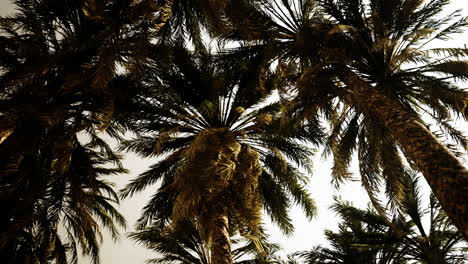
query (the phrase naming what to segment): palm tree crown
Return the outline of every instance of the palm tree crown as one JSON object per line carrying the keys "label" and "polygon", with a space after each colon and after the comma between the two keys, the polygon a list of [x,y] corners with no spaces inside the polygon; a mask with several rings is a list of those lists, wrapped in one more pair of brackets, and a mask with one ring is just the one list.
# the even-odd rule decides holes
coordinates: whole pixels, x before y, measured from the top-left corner
{"label": "palm tree crown", "polygon": [[302,129],[293,131],[287,137],[279,136],[285,131],[280,129],[277,115],[279,108],[278,103],[257,105],[272,89],[268,78],[262,81],[263,85],[257,87],[259,80],[251,63],[246,63],[243,69],[236,72],[227,72],[216,67],[210,57],[198,57],[179,48],[171,55],[174,62],[170,67],[155,65],[144,81],[148,86],[149,93],[139,103],[143,110],[135,113],[137,130],[143,133],[138,138],[123,142],[123,148],[136,152],[143,156],[160,156],[160,160],[147,171],[131,182],[123,191],[124,197],[139,191],[161,179],[162,185],[145,208],[139,223],[143,226],[150,221],[166,225],[171,217],[173,222],[188,217],[200,224],[202,237],[206,239],[212,237],[208,230],[215,230],[213,216],[220,211],[230,219],[233,230],[239,229],[242,235],[255,235],[260,221],[260,211],[262,206],[286,233],[293,229],[287,213],[291,199],[301,205],[309,217],[313,216],[314,206],[303,185],[306,178],[291,164],[296,163],[308,169],[307,159],[312,153],[297,141],[314,137],[315,130]]}

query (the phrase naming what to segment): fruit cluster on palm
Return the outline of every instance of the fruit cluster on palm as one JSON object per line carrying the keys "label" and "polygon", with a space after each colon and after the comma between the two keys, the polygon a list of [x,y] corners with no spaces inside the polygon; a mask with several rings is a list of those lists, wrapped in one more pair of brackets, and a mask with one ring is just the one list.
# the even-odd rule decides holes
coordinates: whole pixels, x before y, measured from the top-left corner
{"label": "fruit cluster on palm", "polygon": [[[468,172],[460,160],[468,144],[462,132],[454,128],[450,122],[453,116],[468,119],[468,92],[454,83],[468,79],[467,48],[426,48],[434,41],[447,39],[467,26],[467,19],[457,11],[445,17],[439,15],[449,0],[296,0],[137,0],[27,0],[15,2],[17,13],[0,19],[0,201],[6,207],[0,219],[0,255],[12,263],[77,262],[77,244],[98,263],[98,220],[117,236],[115,223],[124,224],[124,220],[111,203],[119,201],[113,189],[101,176],[124,172],[119,157],[97,133],[106,133],[120,142],[120,149],[155,159],[155,163],[122,190],[121,197],[128,197],[158,183],[157,190],[144,208],[136,227],[142,232],[149,228],[164,235],[188,219],[194,226],[211,263],[232,263],[230,235],[235,231],[261,245],[261,212],[265,212],[286,234],[294,230],[287,209],[294,203],[301,205],[309,219],[314,213],[314,203],[305,188],[310,167],[311,145],[325,145],[325,154],[333,155],[332,175],[338,184],[350,178],[349,166],[354,155],[358,156],[361,181],[385,227],[395,231],[400,240],[411,230],[403,218],[393,223],[378,198],[382,186],[393,210],[404,210],[408,204],[408,164],[423,175],[446,214],[459,231],[452,239],[468,238]],[[361,253],[375,258],[381,251],[372,249]],[[62,225],[68,230],[66,242],[58,229]],[[127,131],[134,132],[134,139],[124,139]],[[408,212],[414,224],[424,233],[414,216]],[[212,43],[218,44],[218,50],[213,52]]]}

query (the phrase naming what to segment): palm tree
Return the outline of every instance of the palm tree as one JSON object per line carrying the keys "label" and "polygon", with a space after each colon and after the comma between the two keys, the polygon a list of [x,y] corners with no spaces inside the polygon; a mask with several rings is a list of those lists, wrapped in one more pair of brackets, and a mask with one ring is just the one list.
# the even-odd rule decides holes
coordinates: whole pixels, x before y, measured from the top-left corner
{"label": "palm tree", "polygon": [[[309,263],[425,263],[429,264],[448,263],[463,263],[466,259],[466,247],[460,247],[464,242],[462,233],[455,229],[432,195],[431,195],[428,209],[423,209],[421,205],[421,198],[418,187],[418,178],[413,177],[405,187],[406,196],[400,211],[394,217],[391,224],[373,208],[363,210],[353,207],[351,203],[337,201],[332,208],[336,211],[343,221],[340,225],[338,232],[326,231],[326,236],[333,248],[331,249],[316,247],[312,251],[300,253]],[[424,228],[425,217],[429,218],[429,228]]]}
{"label": "palm tree", "polygon": [[[114,113],[122,110],[119,104],[127,93],[122,86],[111,85],[113,79],[120,79],[115,76],[116,63],[132,64],[134,58],[141,56],[140,52],[148,41],[143,22],[139,17],[139,4],[134,6],[128,1],[64,1],[60,2],[47,0],[33,1],[15,1],[17,12],[11,16],[0,18],[0,112],[0,189],[0,200],[8,209],[0,218],[1,225],[0,233],[18,231],[32,225],[33,209],[46,192],[47,185],[57,163],[67,167],[73,149],[72,138],[78,133],[87,131],[92,134],[108,128]],[[116,135],[117,127],[113,126],[106,130],[112,135]]]}
{"label": "palm tree", "polygon": [[[146,262],[151,263],[162,263],[211,264],[211,256],[209,248],[200,236],[198,230],[191,221],[186,220],[180,222],[174,226],[170,226],[162,230],[155,226],[146,228],[142,230],[132,233],[128,236],[132,239],[157,253],[162,255],[161,257],[150,259]],[[245,241],[245,239],[233,238],[231,233],[231,238],[233,249],[231,253],[234,263],[239,264],[257,263],[260,264],[263,258],[266,262],[267,257],[266,253],[272,250],[276,250],[279,246],[262,242],[262,247],[263,253],[259,252],[253,241]],[[256,257],[252,259],[246,259],[247,256]]]}
{"label": "palm tree", "polygon": [[[439,20],[434,18],[449,1],[433,1],[425,5],[421,3],[415,4],[410,1],[401,1],[401,4],[387,8],[389,1],[375,2],[368,6],[360,4],[351,5],[353,19],[343,18],[343,11],[335,12],[343,5],[348,5],[343,1],[324,1],[324,7],[337,23],[348,28],[338,34],[349,44],[349,51],[342,52],[346,57],[341,63],[346,64],[346,72],[338,76],[352,90],[358,101],[362,101],[361,106],[388,129],[396,142],[401,145],[401,150],[423,174],[444,209],[461,232],[468,238],[468,209],[463,206],[468,198],[463,186],[468,185],[468,171],[456,158],[453,153],[430,132],[418,111],[432,111],[433,120],[466,150],[466,141],[461,132],[454,129],[447,122],[451,117],[451,113],[460,114],[467,118],[466,100],[468,92],[453,85],[451,80],[467,80],[466,61],[461,60],[466,56],[466,49],[422,49],[433,40],[446,40],[451,34],[460,32],[466,23],[466,18],[461,18],[452,23],[454,17],[459,17],[457,12]],[[364,29],[360,26],[364,21],[368,21]],[[443,58],[436,56],[441,53],[445,54]],[[429,27],[432,32],[426,34]],[[356,50],[365,51],[360,54]],[[359,27],[361,30],[352,30]]]}
{"label": "palm tree", "polygon": [[[188,218],[195,222],[203,239],[210,247],[213,263],[232,263],[228,230],[239,230],[242,236],[257,236],[262,206],[265,210],[285,232],[292,232],[292,226],[287,212],[292,200],[302,206],[308,217],[313,216],[314,204],[304,188],[305,178],[293,164],[309,168],[308,157],[312,154],[310,150],[299,144],[299,140],[307,140],[316,136],[315,126],[310,129],[304,128],[286,132],[280,126],[277,114],[280,108],[277,103],[258,104],[272,91],[271,81],[267,78],[260,82],[256,62],[248,62],[234,73],[216,67],[211,57],[191,53],[176,47],[168,50],[169,58],[162,58],[155,52],[153,63],[146,73],[141,85],[147,88],[148,93],[135,100],[134,125],[139,133],[137,138],[122,142],[122,149],[133,151],[144,157],[157,157],[158,161],[124,188],[122,197],[130,196],[161,180],[161,185],[146,206],[138,223],[141,228],[148,224],[163,227],[178,220]],[[166,61],[165,66],[160,61]]]}
{"label": "palm tree", "polygon": [[[375,191],[380,175],[386,180],[388,193],[397,199],[402,197],[402,182],[406,173],[398,153],[403,152],[409,161],[421,171],[445,210],[458,228],[468,238],[468,210],[465,205],[467,200],[468,172],[449,148],[436,138],[422,119],[422,113],[429,115],[439,128],[466,149],[466,140],[461,132],[452,127],[449,121],[453,113],[467,117],[466,103],[467,91],[454,85],[451,80],[466,80],[466,49],[458,48],[424,49],[427,44],[435,40],[445,40],[454,33],[459,33],[466,24],[466,18],[459,18],[459,11],[446,17],[435,18],[449,1],[437,0],[425,4],[421,1],[373,1],[325,0],[317,2],[308,0],[294,2],[272,0],[268,1],[245,1],[242,12],[245,26],[242,30],[233,28],[221,36],[228,40],[243,40],[250,43],[228,53],[226,65],[231,69],[236,67],[237,61],[258,56],[268,57],[271,62],[279,60],[279,69],[289,80],[295,96],[287,117],[296,117],[316,123],[317,115],[321,113],[334,124],[329,146],[335,155],[334,174],[339,180],[350,176],[346,169],[356,148],[361,161],[360,170],[364,185],[371,195]],[[331,18],[325,21],[323,13]]]}
{"label": "palm tree", "polygon": [[60,166],[61,159],[54,159],[56,165],[47,179],[45,192],[41,196],[33,205],[33,214],[30,221],[26,227],[14,232],[10,235],[2,235],[2,243],[1,258],[8,263],[78,263],[78,245],[82,253],[91,257],[93,263],[99,263],[99,244],[102,239],[101,228],[105,227],[115,239],[119,238],[117,226],[125,227],[125,218],[114,208],[113,203],[119,203],[118,195],[113,191],[112,184],[101,178],[108,175],[126,172],[123,168],[118,166],[114,168],[107,166],[110,162],[119,162],[107,153],[108,149],[95,150],[99,146],[104,147],[98,138],[94,138],[87,144],[82,146],[75,137],[72,143],[73,149],[67,158],[71,161],[64,167]]}
{"label": "palm tree", "polygon": [[304,263],[351,264],[376,264],[405,263],[401,257],[401,253],[397,250],[397,243],[399,240],[387,234],[393,232],[386,224],[387,220],[375,212],[361,212],[361,214],[353,214],[348,211],[343,210],[343,208],[349,209],[352,205],[344,203],[336,203],[334,209],[342,209],[338,212],[343,220],[339,225],[337,233],[330,230],[325,230],[325,236],[332,248],[316,246],[310,251],[295,253],[303,259]]}

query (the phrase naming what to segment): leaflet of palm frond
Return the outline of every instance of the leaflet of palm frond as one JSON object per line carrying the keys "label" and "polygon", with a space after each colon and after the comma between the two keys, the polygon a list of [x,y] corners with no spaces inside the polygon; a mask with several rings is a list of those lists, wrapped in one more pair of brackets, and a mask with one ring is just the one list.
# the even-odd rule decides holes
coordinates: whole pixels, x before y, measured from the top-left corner
{"label": "leaflet of palm frond", "polygon": [[269,237],[265,229],[263,224],[258,225],[259,233],[255,235],[247,235],[241,239],[237,240],[233,239],[233,243],[240,241],[247,240],[246,246],[239,247],[233,250],[232,251],[233,260],[238,261],[236,260],[242,259],[244,255],[248,254],[252,254],[256,255],[256,257],[261,259],[270,257],[281,248],[278,246],[280,245],[268,242]]}
{"label": "leaflet of palm frond", "polygon": [[95,125],[98,130],[98,131],[103,132],[108,128],[112,120],[113,115],[114,111],[114,104],[110,96],[106,95],[104,100],[103,105],[99,106],[99,108],[94,112],[93,113],[93,120]]}
{"label": "leaflet of palm frond", "polygon": [[397,233],[401,232],[400,231],[397,226],[392,223],[388,218],[388,215],[386,211],[379,198],[377,198],[377,190],[379,189],[380,181],[378,175],[379,173],[377,164],[372,164],[367,161],[374,159],[379,156],[376,153],[372,154],[373,151],[365,142],[364,136],[359,139],[361,140],[358,155],[361,162],[360,165],[360,170],[362,186],[363,186],[373,206],[377,211],[378,213],[393,230]]}
{"label": "leaflet of palm frond", "polygon": [[[327,114],[327,110],[332,99],[339,95],[343,95],[343,91],[335,83],[335,79],[330,69],[323,69],[319,62],[314,66],[308,67],[304,70],[296,71],[294,80],[295,84],[291,90],[285,92],[293,94],[288,102],[285,113],[286,116],[292,114],[291,121],[298,123],[301,120],[310,120],[312,121],[322,114]],[[301,98],[301,101],[296,99]]]}
{"label": "leaflet of palm frond", "polygon": [[105,105],[99,107],[95,113],[94,112],[94,117],[97,122],[96,127],[97,125],[98,130],[103,131],[108,127],[112,118],[114,110],[114,104],[113,100],[114,98],[109,90],[110,82],[114,76],[115,72],[115,63],[114,61],[112,47],[104,47],[99,50],[99,60],[93,69],[92,73],[93,77],[91,85],[95,90],[90,92],[96,96],[100,96],[102,100],[98,100]]}
{"label": "leaflet of palm frond", "polygon": [[76,262],[76,250],[77,244],[82,247],[83,253],[91,255],[94,263],[98,263],[98,247],[96,236],[99,237],[99,229],[97,221],[107,228],[113,236],[117,236],[116,226],[113,222],[115,220],[118,225],[123,226],[125,222],[123,218],[110,203],[113,202],[118,202],[117,196],[107,182],[96,179],[101,175],[106,175],[125,172],[125,170],[118,168],[100,168],[99,165],[106,163],[107,159],[105,155],[100,155],[87,148],[83,147],[75,142],[72,152],[70,164],[65,171],[55,171],[49,179],[48,187],[43,204],[47,219],[44,223],[49,223],[55,225],[62,220],[68,237],[69,243],[65,245],[60,242],[60,236],[54,238],[55,243],[49,244],[54,248],[53,252],[61,252],[66,246],[66,251],[72,256],[71,262]]}
{"label": "leaflet of palm frond", "polygon": [[385,191],[388,198],[391,203],[390,206],[398,207],[404,199],[405,193],[404,187],[406,182],[406,178],[408,173],[406,169],[399,151],[397,145],[392,142],[395,142],[388,130],[383,133],[382,144],[381,158],[382,176],[384,178],[385,186]]}
{"label": "leaflet of palm frond", "polygon": [[330,113],[331,114],[328,118],[331,128],[331,130],[325,142],[324,150],[322,156],[327,157],[332,153],[332,149],[337,148],[338,139],[343,129],[343,125],[348,118],[349,120],[349,116],[352,110],[348,104],[344,104],[336,103],[334,107],[335,110]]}
{"label": "leaflet of palm frond", "polygon": [[[375,210],[367,211],[353,207],[352,203],[345,201],[341,200],[340,198],[335,196],[334,198],[335,202],[330,208],[339,215],[345,225],[349,225],[351,227],[355,225],[360,228],[363,227],[362,223],[358,223],[360,219],[367,225],[377,230],[382,228],[382,225],[385,225],[386,223],[382,216],[375,214]],[[379,231],[386,231],[384,229]]]}
{"label": "leaflet of palm frond", "polygon": [[171,222],[171,217],[173,205],[177,195],[174,190],[170,189],[170,183],[162,186],[160,190],[150,198],[149,202],[145,205],[135,225],[137,229],[143,229],[151,225],[161,228],[168,226]]}
{"label": "leaflet of palm frond", "polygon": [[117,166],[118,169],[124,169],[121,161],[122,157],[122,155],[112,149],[111,147],[105,140],[94,133],[88,133],[88,136],[89,134],[91,140],[85,145],[83,146],[86,148],[91,149],[97,152],[97,156],[95,157],[100,157],[105,158],[106,162],[113,163],[113,165]]}
{"label": "leaflet of palm frond", "polygon": [[[274,131],[276,133],[271,136],[262,135],[260,138],[268,144],[271,152],[278,158],[278,165],[285,165],[284,168],[288,167],[284,162],[289,162],[291,161],[297,164],[300,168],[305,170],[309,174],[313,174],[312,162],[310,158],[315,152],[315,150],[305,146],[300,142],[309,142],[314,144],[318,143],[314,140],[318,137],[314,130],[316,128],[314,124],[312,129],[306,127],[298,128],[292,128],[294,132],[285,131],[281,131],[279,121],[275,120],[276,126],[269,126],[265,133],[271,133]],[[294,135],[295,140],[287,139],[280,136],[285,134]],[[299,180],[304,183],[308,180],[302,176],[305,176],[301,174],[297,175]],[[290,162],[288,166],[291,166]],[[276,132],[279,132],[277,135]]]}
{"label": "leaflet of palm frond", "polygon": [[199,1],[200,10],[203,10],[204,20],[197,22],[206,27],[210,35],[214,35],[218,32],[222,32],[225,27],[226,22],[224,21],[223,12],[229,8],[227,3],[231,0],[225,1],[218,1],[209,0],[205,1]]}
{"label": "leaflet of palm frond", "polygon": [[143,208],[142,216],[138,222],[144,225],[152,219],[158,220],[165,224],[169,219],[173,206],[172,204],[177,194],[171,187],[173,182],[167,179],[166,177],[170,177],[172,179],[170,176],[175,174],[177,168],[183,165],[183,158],[180,154],[181,151],[173,154],[163,162],[151,166],[149,170],[143,173],[142,176],[137,179],[131,181],[124,190],[121,191],[121,197],[124,198],[142,190],[147,186],[157,181],[157,180],[166,178],[163,182],[158,193],[151,198],[149,203]]}
{"label": "leaflet of palm frond", "polygon": [[419,190],[418,181],[418,177],[415,175],[408,175],[404,186],[404,190],[405,194],[402,203],[401,209],[404,214],[410,216],[411,220],[414,222],[422,236],[426,237],[427,235],[424,228],[422,224],[422,218],[424,214],[423,210],[421,207],[422,204],[421,197]]}
{"label": "leaflet of palm frond", "polygon": [[415,85],[417,89],[413,94],[413,96],[426,95],[420,99],[434,109],[434,118],[436,122],[445,119],[449,119],[452,115],[446,110],[451,109],[457,115],[462,115],[467,121],[466,108],[467,110],[468,93],[466,90],[459,88],[449,82],[441,81],[440,78],[429,76],[425,76],[420,74],[416,74],[407,80]]}
{"label": "leaflet of palm frond", "polygon": [[110,43],[105,43],[110,41],[108,39],[106,42],[102,43],[97,52],[98,60],[92,69],[93,71],[93,79],[91,84],[93,88],[98,89],[98,94],[103,91],[108,87],[110,80],[114,77],[116,65],[115,64],[115,54],[114,47]]}
{"label": "leaflet of palm frond", "polygon": [[158,227],[152,227],[133,233],[131,233],[129,237],[134,240],[150,249],[163,255],[159,258],[155,259],[151,259],[149,263],[174,262],[208,264],[209,262],[209,252],[200,237],[194,225],[189,221],[185,220],[174,226],[170,226],[164,229],[158,229]]}

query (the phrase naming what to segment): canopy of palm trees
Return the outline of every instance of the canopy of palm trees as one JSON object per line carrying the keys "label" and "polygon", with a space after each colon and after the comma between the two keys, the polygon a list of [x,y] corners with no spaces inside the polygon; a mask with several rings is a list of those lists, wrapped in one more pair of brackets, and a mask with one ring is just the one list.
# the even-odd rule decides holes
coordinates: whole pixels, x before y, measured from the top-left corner
{"label": "canopy of palm trees", "polygon": [[[456,83],[468,79],[467,48],[431,48],[438,41],[444,41],[467,28],[467,18],[458,10],[446,16],[440,15],[450,0],[63,0],[16,0],[16,14],[0,18],[0,203],[5,206],[0,219],[0,257],[10,262],[47,262],[60,263],[77,262],[77,245],[98,264],[100,222],[114,234],[125,221],[112,205],[118,201],[112,188],[101,176],[124,172],[118,155],[97,134],[103,131],[121,143],[120,148],[156,160],[149,169],[131,181],[122,191],[122,197],[131,196],[158,183],[155,193],[144,208],[136,227],[141,231],[150,226],[166,232],[188,218],[194,223],[202,241],[210,250],[212,263],[232,263],[230,234],[235,231],[250,239],[260,237],[261,214],[264,210],[287,235],[294,229],[287,209],[298,203],[310,219],[316,207],[306,190],[307,176],[313,172],[309,160],[313,153],[311,146],[325,146],[325,155],[333,155],[332,175],[337,184],[351,178],[350,164],[354,156],[358,157],[361,182],[383,222],[374,225],[363,218],[343,225],[339,233],[327,233],[336,250],[317,249],[317,260],[325,256],[358,256],[352,261],[363,262],[371,259],[399,261],[458,261],[459,256],[450,250],[462,237],[450,227],[435,198],[464,238],[468,238],[468,171],[462,163],[468,144],[462,132],[453,127],[453,118],[468,120],[468,92]],[[431,230],[423,229],[415,186],[407,183],[411,168],[420,171],[435,194],[430,208]],[[390,232],[371,247],[355,248],[355,243],[367,243],[367,233]],[[379,217],[372,212],[357,211],[342,204],[335,207],[345,219],[351,211],[355,215]],[[391,211],[381,205],[377,195],[384,187]],[[65,226],[67,241],[60,235],[59,226]],[[133,139],[124,140],[127,130],[135,134]],[[388,241],[393,241],[389,251],[382,251]],[[83,135],[91,141],[78,140]]]}

